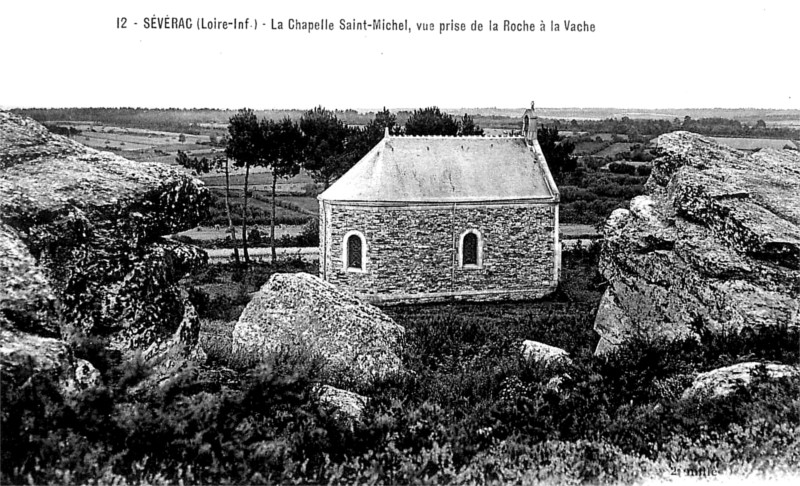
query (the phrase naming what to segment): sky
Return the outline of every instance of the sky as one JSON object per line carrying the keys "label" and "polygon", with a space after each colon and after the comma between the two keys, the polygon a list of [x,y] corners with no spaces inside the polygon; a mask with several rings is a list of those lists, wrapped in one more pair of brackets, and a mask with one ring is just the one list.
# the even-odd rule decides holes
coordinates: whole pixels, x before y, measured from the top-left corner
{"label": "sky", "polygon": [[[490,0],[478,4],[432,0],[356,1],[141,1],[26,1],[0,2],[0,107],[61,107],[296,108],[305,109],[318,105],[338,109],[412,108],[435,105],[445,108],[524,107],[533,100],[541,107],[696,108],[751,108],[800,109],[800,2],[684,0],[658,1],[524,1]],[[411,31],[348,31],[340,29],[340,22],[379,19],[406,20]],[[249,29],[197,29],[200,17],[203,21],[249,19]],[[155,18],[192,19],[192,29],[145,28]],[[288,29],[290,19],[303,22],[330,21],[336,29],[310,32]],[[534,32],[503,31],[505,21],[534,24]],[[465,23],[466,31],[439,33],[440,23]],[[566,31],[566,21],[575,24],[594,26],[594,32]],[[417,29],[417,23],[434,23],[433,32]],[[489,21],[497,22],[498,31],[489,31]],[[473,21],[484,26],[482,31],[472,30]],[[124,16],[127,28],[116,28]]]}

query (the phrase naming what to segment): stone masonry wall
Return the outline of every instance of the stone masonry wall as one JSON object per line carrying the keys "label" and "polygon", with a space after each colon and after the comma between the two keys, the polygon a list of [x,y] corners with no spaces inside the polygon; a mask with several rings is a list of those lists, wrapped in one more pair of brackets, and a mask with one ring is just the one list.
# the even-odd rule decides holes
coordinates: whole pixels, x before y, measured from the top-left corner
{"label": "stone masonry wall", "polygon": [[[538,298],[554,289],[557,283],[554,278],[554,204],[457,205],[394,207],[349,206],[325,202],[328,211],[321,210],[321,276],[328,281],[352,290],[373,302],[445,300],[449,298],[479,300]],[[365,273],[343,270],[343,239],[346,233],[353,230],[359,231],[365,236],[367,248]],[[459,237],[468,229],[477,229],[483,237],[483,259],[481,268],[460,268],[458,256]]]}

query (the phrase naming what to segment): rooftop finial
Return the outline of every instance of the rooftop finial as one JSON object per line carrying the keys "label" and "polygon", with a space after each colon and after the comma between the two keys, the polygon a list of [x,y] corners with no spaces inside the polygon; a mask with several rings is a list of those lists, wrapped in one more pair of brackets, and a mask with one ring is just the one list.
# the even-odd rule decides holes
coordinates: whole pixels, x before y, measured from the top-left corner
{"label": "rooftop finial", "polygon": [[534,111],[535,111],[535,102],[533,101],[531,101],[531,110]]}

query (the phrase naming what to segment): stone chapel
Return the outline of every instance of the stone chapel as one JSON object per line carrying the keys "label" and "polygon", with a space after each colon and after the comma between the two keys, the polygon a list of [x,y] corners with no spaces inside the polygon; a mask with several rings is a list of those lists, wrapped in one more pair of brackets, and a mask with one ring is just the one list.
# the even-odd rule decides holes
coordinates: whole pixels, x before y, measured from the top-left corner
{"label": "stone chapel", "polygon": [[559,194],[537,139],[537,118],[532,105],[523,115],[521,136],[396,136],[388,134],[352,168],[318,197],[320,208],[320,278],[351,291],[368,302],[379,304],[457,300],[517,300],[538,298],[554,290],[560,275]]}

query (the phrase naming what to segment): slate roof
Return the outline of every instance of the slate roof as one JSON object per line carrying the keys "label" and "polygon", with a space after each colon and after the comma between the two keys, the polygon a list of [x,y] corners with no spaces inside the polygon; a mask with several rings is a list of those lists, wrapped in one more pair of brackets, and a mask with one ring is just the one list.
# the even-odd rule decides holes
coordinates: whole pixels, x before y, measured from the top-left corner
{"label": "slate roof", "polygon": [[318,197],[321,200],[347,202],[394,202],[407,203],[470,202],[528,200],[558,201],[558,193],[538,143],[528,146],[523,137],[500,137],[386,136],[349,171]]}

